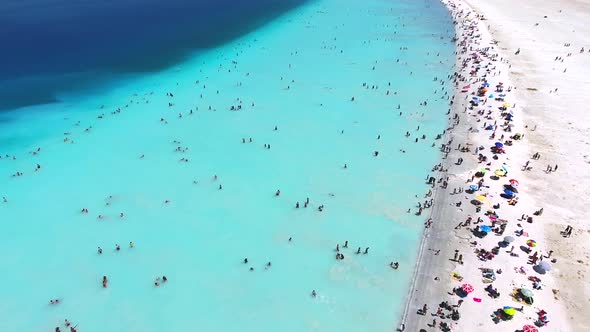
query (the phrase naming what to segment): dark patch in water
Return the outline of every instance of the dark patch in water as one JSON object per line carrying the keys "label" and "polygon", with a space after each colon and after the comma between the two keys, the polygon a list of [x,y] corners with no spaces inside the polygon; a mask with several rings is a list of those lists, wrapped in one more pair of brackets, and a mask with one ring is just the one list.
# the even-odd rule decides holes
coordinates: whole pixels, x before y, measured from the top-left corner
{"label": "dark patch in water", "polygon": [[217,46],[256,28],[288,10],[302,4],[307,0],[102,0],[26,0],[3,2],[0,12],[0,39],[4,48],[0,55],[0,109],[9,109],[24,106],[53,102],[60,91],[66,91],[82,86],[88,87],[101,82],[115,74],[153,71],[167,67],[181,61],[191,51]]}

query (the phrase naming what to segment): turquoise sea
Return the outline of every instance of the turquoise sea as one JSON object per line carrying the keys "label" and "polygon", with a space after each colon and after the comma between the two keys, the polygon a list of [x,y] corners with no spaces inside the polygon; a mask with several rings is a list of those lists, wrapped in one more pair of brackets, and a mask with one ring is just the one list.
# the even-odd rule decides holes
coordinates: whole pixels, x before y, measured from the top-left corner
{"label": "turquoise sea", "polygon": [[[435,136],[445,129],[450,85],[440,83],[450,74],[454,59],[453,24],[443,5],[435,0],[314,0],[293,9],[249,33],[214,48],[199,50],[183,61],[158,72],[128,74],[99,85],[61,92],[56,102],[0,112],[0,196],[8,200],[0,203],[0,331],[65,331],[64,318],[84,332],[113,331],[392,331],[397,325],[409,286],[425,217],[412,214],[428,189],[423,181],[439,157]],[[155,279],[165,275],[169,280],[155,287]],[[355,254],[357,247],[370,248],[368,254]],[[335,260],[337,243],[345,259]],[[399,270],[389,268],[391,260],[400,262]],[[102,288],[102,276],[108,276],[108,288]]]}

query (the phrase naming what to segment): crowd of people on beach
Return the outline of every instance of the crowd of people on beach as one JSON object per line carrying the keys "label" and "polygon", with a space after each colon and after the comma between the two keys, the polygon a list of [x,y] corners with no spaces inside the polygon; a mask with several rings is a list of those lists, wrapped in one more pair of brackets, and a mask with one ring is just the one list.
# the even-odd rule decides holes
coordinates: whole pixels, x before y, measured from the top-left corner
{"label": "crowd of people on beach", "polygon": [[[525,193],[517,177],[518,172],[530,172],[542,157],[537,151],[522,165],[515,165],[509,157],[513,147],[523,139],[526,126],[516,120],[519,115],[514,103],[509,102],[513,88],[507,82],[506,72],[502,72],[508,65],[493,43],[484,37],[483,17],[461,3],[451,0],[444,2],[452,14],[456,25],[457,65],[456,71],[450,78],[455,85],[456,93],[450,103],[452,113],[449,119],[448,141],[440,146],[445,162],[432,168],[437,174],[427,176],[427,182],[436,192],[435,198],[445,202],[452,196],[458,195],[458,201],[447,206],[436,206],[439,215],[465,219],[454,227],[455,246],[469,238],[469,253],[455,249],[452,257],[432,258],[440,261],[430,270],[434,275],[425,275],[419,286],[429,288],[427,276],[439,282],[445,259],[453,263],[448,283],[455,286],[440,298],[422,298],[412,290],[407,308],[416,308],[416,315],[407,310],[398,331],[408,330],[424,332],[429,330],[452,331],[470,330],[461,319],[463,308],[471,315],[482,313],[480,320],[484,320],[487,314],[500,329],[508,331],[503,325],[510,321],[512,326],[523,326],[516,331],[537,331],[550,323],[547,310],[532,306],[536,294],[546,292],[543,279],[557,262],[552,251],[541,247],[527,232],[527,224],[538,223],[543,214],[543,206],[529,215],[530,211],[520,211],[517,205],[520,196]],[[427,239],[435,232],[448,232],[449,220],[438,220],[434,214],[426,224],[423,245],[438,245]],[[546,174],[557,172],[558,165],[549,164],[545,169]],[[561,233],[565,238],[571,235],[572,227],[568,226]],[[490,297],[487,301],[478,296],[482,291]],[[428,271],[429,267],[419,265],[417,271]],[[500,257],[505,268],[495,267]],[[447,191],[448,182],[454,185],[452,193]],[[432,289],[423,294],[440,294]],[[453,163],[449,156],[461,156]],[[457,144],[456,138],[467,140]],[[519,252],[515,251],[514,243],[518,244]],[[432,303],[438,303],[430,311]],[[520,252],[524,253],[525,257],[521,259]],[[457,134],[458,129],[466,132]],[[521,317],[518,312],[527,313]],[[428,254],[422,250],[421,256]],[[435,224],[432,228],[432,217]]]}

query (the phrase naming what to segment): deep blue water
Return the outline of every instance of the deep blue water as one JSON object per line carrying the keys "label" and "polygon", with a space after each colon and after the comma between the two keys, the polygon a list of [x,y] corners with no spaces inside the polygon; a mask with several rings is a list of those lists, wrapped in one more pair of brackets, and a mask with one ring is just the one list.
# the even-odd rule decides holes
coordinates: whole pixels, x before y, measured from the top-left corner
{"label": "deep blue water", "polygon": [[306,1],[300,0],[4,0],[0,6],[0,41],[2,45],[0,56],[0,110],[51,102],[60,92],[101,83],[117,74],[153,71],[181,61],[189,52],[215,46],[248,32],[280,14]]}

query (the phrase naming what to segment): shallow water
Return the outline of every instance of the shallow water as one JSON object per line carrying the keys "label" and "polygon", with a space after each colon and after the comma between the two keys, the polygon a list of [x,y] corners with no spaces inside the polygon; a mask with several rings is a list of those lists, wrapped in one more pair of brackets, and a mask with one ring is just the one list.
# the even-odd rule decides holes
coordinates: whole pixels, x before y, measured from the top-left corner
{"label": "shallow water", "polygon": [[[83,331],[161,331],[165,330],[244,331],[389,331],[398,319],[407,292],[424,218],[405,213],[427,190],[423,180],[439,157],[433,137],[444,129],[448,102],[436,77],[446,79],[453,62],[452,24],[444,8],[436,1],[320,0],[310,3],[233,42],[197,55],[167,70],[155,74],[130,76],[102,87],[60,96],[62,102],[4,113],[0,119],[0,153],[17,155],[17,159],[0,158],[0,194],[9,200],[0,204],[1,242],[0,328],[6,331],[51,331],[67,317]],[[343,261],[334,260],[334,247],[349,240]],[[154,278],[165,274],[170,281],[155,288]],[[354,255],[356,247],[370,247],[369,255]],[[309,208],[293,208],[308,196],[311,202]],[[110,278],[108,289],[100,287],[103,274]],[[401,268],[394,272],[387,264],[399,260]],[[52,298],[62,298],[60,305],[47,305]],[[240,112],[229,111],[230,106],[239,105],[242,100]],[[423,134],[428,138],[414,144],[414,138]],[[105,250],[101,256],[95,252],[99,245]],[[176,147],[187,148],[186,152],[175,152]],[[364,82],[379,89],[363,88]],[[19,170],[24,176],[10,177]],[[309,296],[315,288],[318,298]],[[29,153],[40,147],[39,155]],[[83,206],[90,214],[79,213]],[[241,143],[251,137],[254,143]]]}

